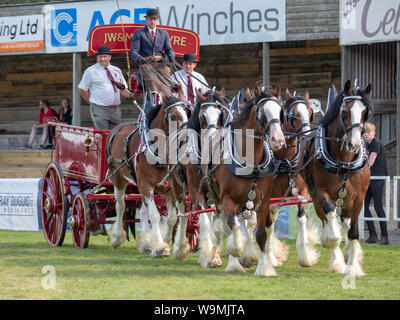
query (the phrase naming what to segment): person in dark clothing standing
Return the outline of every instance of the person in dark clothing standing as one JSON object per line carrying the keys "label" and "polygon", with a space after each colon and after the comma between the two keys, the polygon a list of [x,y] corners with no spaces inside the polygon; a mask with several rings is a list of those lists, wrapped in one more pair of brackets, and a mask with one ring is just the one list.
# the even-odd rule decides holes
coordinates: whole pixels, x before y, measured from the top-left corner
{"label": "person in dark clothing standing", "polygon": [[[384,147],[381,142],[375,139],[375,126],[367,122],[364,137],[367,141],[367,145],[369,156],[369,160],[371,176],[387,176],[388,174]],[[369,207],[371,199],[372,198],[374,202],[374,208],[379,218],[385,218],[386,216],[382,203],[382,194],[385,184],[385,180],[371,180],[365,198],[365,217],[372,217]],[[388,245],[389,243],[387,228],[387,221],[379,221],[381,233],[381,237],[378,242],[374,221],[367,221],[369,233],[369,237],[366,241],[366,243],[378,243],[382,245]]]}

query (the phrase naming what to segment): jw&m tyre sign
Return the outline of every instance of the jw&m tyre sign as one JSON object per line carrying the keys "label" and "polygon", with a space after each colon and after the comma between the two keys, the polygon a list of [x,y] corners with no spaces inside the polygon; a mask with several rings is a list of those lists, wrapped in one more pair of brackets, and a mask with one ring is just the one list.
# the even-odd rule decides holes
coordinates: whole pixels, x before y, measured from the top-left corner
{"label": "jw&m tyre sign", "polygon": [[[132,38],[135,31],[144,27],[146,25],[138,24],[115,24],[111,25],[103,25],[94,27],[89,34],[88,49],[88,56],[96,55],[97,49],[101,46],[108,46],[113,53],[123,53],[126,49],[129,53]],[[169,34],[172,47],[175,52],[176,56],[181,57],[186,53],[194,53],[199,60],[200,44],[199,36],[194,31],[175,27],[165,26],[158,25],[158,28],[166,30]]]}

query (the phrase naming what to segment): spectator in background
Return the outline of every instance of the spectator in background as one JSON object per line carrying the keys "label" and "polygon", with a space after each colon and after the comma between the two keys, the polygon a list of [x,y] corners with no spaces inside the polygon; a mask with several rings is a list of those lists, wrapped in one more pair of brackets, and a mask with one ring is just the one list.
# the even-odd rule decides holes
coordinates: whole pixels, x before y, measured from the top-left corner
{"label": "spectator in background", "polygon": [[[367,142],[367,146],[369,155],[369,161],[371,176],[387,176],[388,174],[384,147],[381,142],[375,139],[375,126],[371,123],[366,123],[364,137]],[[374,202],[374,208],[379,218],[385,218],[385,212],[382,203],[382,194],[385,184],[385,180],[371,180],[365,197],[365,217],[372,217],[369,207],[371,199],[372,198]],[[367,221],[369,233],[369,238],[364,242],[369,243],[378,243],[382,245],[387,245],[389,244],[387,228],[387,221],[379,221],[381,234],[380,240],[378,241],[374,223],[374,221]]]}
{"label": "spectator in background", "polygon": [[51,108],[49,102],[46,100],[42,100],[39,104],[40,113],[38,123],[33,124],[30,135],[28,143],[20,148],[27,149],[32,149],[32,145],[36,137],[36,133],[42,133],[42,137],[40,147],[40,149],[46,149],[45,143],[46,143],[49,133],[49,128],[48,123],[51,118],[58,118],[58,114],[55,110]]}
{"label": "spectator in background", "polygon": [[[62,123],[70,125],[72,124],[72,107],[70,106],[70,102],[69,98],[64,97],[61,102],[60,107],[60,108],[57,119],[59,123]],[[55,135],[55,128],[54,126],[50,126],[49,132],[52,132],[49,136],[49,143],[46,147],[46,149],[52,149],[53,147],[53,138]]]}
{"label": "spectator in background", "polygon": [[58,115],[58,121],[62,123],[64,123],[70,125],[72,124],[72,107],[71,107],[69,98],[66,98],[66,97],[62,99],[59,112]]}

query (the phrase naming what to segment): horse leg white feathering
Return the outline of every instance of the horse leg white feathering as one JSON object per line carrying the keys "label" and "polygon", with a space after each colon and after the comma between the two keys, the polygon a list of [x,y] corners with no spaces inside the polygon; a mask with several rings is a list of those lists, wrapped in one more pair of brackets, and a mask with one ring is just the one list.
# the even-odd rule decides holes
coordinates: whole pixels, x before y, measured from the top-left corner
{"label": "horse leg white feathering", "polygon": [[190,246],[186,237],[187,222],[189,216],[185,216],[183,217],[179,217],[177,230],[176,232],[175,239],[173,247],[173,254],[176,259],[181,260],[185,259],[188,254],[190,250]]}
{"label": "horse leg white feathering", "polygon": [[344,272],[348,275],[351,276],[363,276],[367,275],[363,272],[361,265],[363,256],[363,252],[359,242],[357,239],[356,239],[349,241],[350,245],[349,243],[350,250],[348,262],[346,268]]}
{"label": "horse leg white feathering", "polygon": [[140,220],[138,231],[139,234],[137,238],[137,248],[140,253],[144,253],[149,254],[151,253],[151,228],[149,222],[148,212],[143,202],[142,205],[139,209],[138,213],[138,217]]}
{"label": "horse leg white feathering", "polygon": [[340,226],[337,220],[336,215],[336,208],[334,211],[330,212],[326,215],[327,219],[327,223],[324,224],[321,236],[321,242],[322,246],[328,249],[332,249],[337,247],[340,245],[342,238],[340,230]]}
{"label": "horse leg white feathering", "polygon": [[246,272],[242,265],[240,263],[238,257],[235,257],[229,254],[228,263],[225,269],[225,272],[236,273],[244,273]]}
{"label": "horse leg white feathering", "polygon": [[338,273],[343,273],[345,268],[345,264],[343,255],[340,246],[339,248],[342,238],[340,230],[340,226],[337,220],[336,215],[336,208],[335,210],[327,214],[327,223],[324,224],[321,237],[321,242],[322,246],[330,250],[331,252],[330,266],[327,272]]}
{"label": "horse leg white feathering", "polygon": [[144,201],[147,209],[149,213],[149,219],[151,223],[151,255],[154,257],[166,256],[170,255],[170,248],[168,244],[164,241],[161,234],[160,225],[160,215],[155,203],[153,197],[148,198],[144,196]]}
{"label": "horse leg white feathering", "polygon": [[[275,234],[274,229],[274,225],[278,217],[279,209],[281,208],[277,208],[274,210],[272,210],[272,220],[273,222],[270,228],[271,230],[271,234],[270,232],[269,236],[267,248],[268,251],[268,247],[270,244],[270,250],[272,250],[272,253],[276,260],[277,264],[278,265],[272,264],[275,266],[281,266],[287,259],[289,249],[287,245],[280,240]],[[268,232],[267,230],[267,234],[268,236]]]}
{"label": "horse leg white feathering", "polygon": [[252,266],[256,262],[258,261],[258,254],[256,244],[254,240],[253,233],[255,227],[257,223],[256,213],[253,211],[249,219],[245,221],[243,218],[239,218],[242,231],[246,239],[245,250],[243,255],[238,259],[242,266],[247,268]]}
{"label": "horse leg white feathering", "polygon": [[316,244],[320,242],[319,237],[318,231],[317,227],[309,223],[306,215],[302,215],[298,220],[300,226],[298,236],[297,234],[296,247],[298,252],[298,256],[299,264],[304,267],[310,267],[314,265],[318,262],[319,254],[315,247]]}
{"label": "horse leg white feathering", "polygon": [[219,255],[223,252],[223,242],[224,230],[223,223],[221,218],[214,215],[213,218],[212,224],[213,238],[213,242],[217,249],[216,253]]}
{"label": "horse leg white feathering", "polygon": [[257,268],[254,274],[256,276],[265,276],[263,277],[277,276],[277,274],[265,250],[263,253],[260,248],[258,249],[259,256]]}
{"label": "horse leg white feathering", "polygon": [[351,220],[350,218],[345,218],[342,223],[342,227],[344,230],[344,232],[345,246],[343,250],[344,252],[344,258],[346,262],[348,261],[350,253],[350,244],[348,238],[348,232],[350,228],[350,224]]}
{"label": "horse leg white feathering", "polygon": [[211,224],[208,213],[200,214],[199,221],[200,219],[199,243],[199,264],[205,268],[211,268],[222,265],[221,260],[217,252],[217,247],[213,243],[211,233]]}
{"label": "horse leg white feathering", "polygon": [[125,210],[125,203],[124,198],[125,190],[119,190],[116,188],[114,188],[114,193],[116,204],[115,202],[115,207],[117,215],[117,219],[115,223],[110,231],[110,239],[113,250],[121,246],[126,239],[126,232],[123,227],[123,217]]}
{"label": "horse leg white feathering", "polygon": [[241,231],[237,215],[234,218],[234,224],[232,229],[232,233],[228,236],[226,244],[227,250],[229,254],[235,257],[239,257],[243,254],[245,247],[245,239]]}
{"label": "horse leg white feathering", "polygon": [[170,246],[172,246],[172,237],[173,229],[175,225],[177,220],[176,207],[173,202],[167,201],[167,207],[168,215],[166,218],[162,217],[164,221],[161,225],[162,227],[162,233],[164,241]]}

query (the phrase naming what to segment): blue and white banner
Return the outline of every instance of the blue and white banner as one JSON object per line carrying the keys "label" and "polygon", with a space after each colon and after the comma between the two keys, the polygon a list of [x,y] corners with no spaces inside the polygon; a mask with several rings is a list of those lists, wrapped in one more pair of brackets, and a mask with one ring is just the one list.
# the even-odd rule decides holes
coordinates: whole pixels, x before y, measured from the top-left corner
{"label": "blue and white banner", "polygon": [[115,0],[108,0],[104,1],[94,1],[63,3],[59,3],[43,6],[43,12],[45,16],[45,37],[46,53],[69,52],[86,52],[88,48],[88,38],[90,30],[97,25],[112,24],[118,24],[122,22],[128,24],[146,24],[145,14],[149,6],[160,9],[160,24],[170,26],[193,30],[200,36],[200,45],[211,45],[281,41],[286,41],[286,0],[277,1],[273,0],[222,0],[218,1],[210,0],[177,0],[167,1],[155,0],[151,2],[144,0],[119,0],[120,12]]}
{"label": "blue and white banner", "polygon": [[0,179],[0,229],[9,230],[38,231],[40,223],[40,214],[38,214],[38,205],[39,183],[41,179],[30,179]]}

